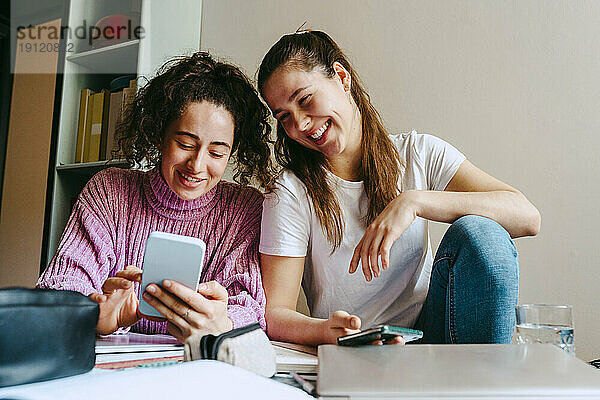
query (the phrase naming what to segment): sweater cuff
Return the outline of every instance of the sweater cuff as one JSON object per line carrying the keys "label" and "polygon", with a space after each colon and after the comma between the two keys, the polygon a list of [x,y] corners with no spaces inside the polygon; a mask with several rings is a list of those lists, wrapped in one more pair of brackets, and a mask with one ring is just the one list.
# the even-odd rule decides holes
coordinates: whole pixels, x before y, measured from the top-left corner
{"label": "sweater cuff", "polygon": [[66,290],[75,291],[87,296],[97,291],[90,285],[89,281],[84,280],[74,276],[59,275],[49,277],[45,277],[45,279],[41,279],[37,282],[36,287],[43,289]]}

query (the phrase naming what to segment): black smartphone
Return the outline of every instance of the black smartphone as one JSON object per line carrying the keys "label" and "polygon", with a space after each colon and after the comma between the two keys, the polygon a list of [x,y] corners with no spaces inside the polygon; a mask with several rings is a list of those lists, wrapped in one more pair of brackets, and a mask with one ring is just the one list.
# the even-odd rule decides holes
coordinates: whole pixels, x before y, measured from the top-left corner
{"label": "black smartphone", "polygon": [[342,336],[337,339],[338,345],[349,346],[356,346],[369,344],[374,341],[381,340],[384,342],[394,339],[397,335],[401,335],[406,342],[417,340],[423,337],[423,331],[412,329],[388,325],[378,325],[368,329],[352,334]]}

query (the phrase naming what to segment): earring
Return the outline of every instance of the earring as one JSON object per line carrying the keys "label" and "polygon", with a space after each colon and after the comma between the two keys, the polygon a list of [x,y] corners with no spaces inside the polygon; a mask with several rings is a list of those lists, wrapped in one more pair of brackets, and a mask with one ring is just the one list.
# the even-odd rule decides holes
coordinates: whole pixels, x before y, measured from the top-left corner
{"label": "earring", "polygon": [[347,77],[348,78],[344,79],[344,85],[343,83],[344,89],[347,92],[351,91],[350,90],[350,79]]}

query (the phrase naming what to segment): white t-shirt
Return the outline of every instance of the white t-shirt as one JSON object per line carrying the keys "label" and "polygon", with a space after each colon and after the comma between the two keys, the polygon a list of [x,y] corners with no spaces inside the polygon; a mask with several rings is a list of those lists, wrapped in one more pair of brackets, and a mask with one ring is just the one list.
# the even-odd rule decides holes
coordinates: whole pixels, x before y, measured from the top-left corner
{"label": "white t-shirt", "polygon": [[[367,283],[360,267],[352,276],[348,271],[352,255],[366,228],[361,220],[368,210],[368,201],[362,182],[346,181],[327,171],[330,182],[340,204],[345,224],[342,245],[333,253],[314,211],[312,203],[304,185],[291,171],[284,171],[277,180],[275,192],[267,195],[263,207],[260,250],[263,254],[294,257],[305,257],[303,280],[302,284],[312,317],[329,318],[334,311],[343,310],[360,317],[363,327],[386,323],[412,328],[418,317],[427,295],[433,258],[429,240],[427,221],[418,217],[393,245],[390,252],[390,267]],[[457,149],[439,138],[414,132],[389,136],[398,150],[405,167],[401,171],[401,190],[444,190],[465,158]]]}

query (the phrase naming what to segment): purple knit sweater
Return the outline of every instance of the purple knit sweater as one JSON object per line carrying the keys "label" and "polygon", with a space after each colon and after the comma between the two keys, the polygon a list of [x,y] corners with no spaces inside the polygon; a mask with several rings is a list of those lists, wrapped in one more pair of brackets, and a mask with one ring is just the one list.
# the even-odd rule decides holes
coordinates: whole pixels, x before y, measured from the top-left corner
{"label": "purple knit sweater", "polygon": [[[258,249],[263,197],[256,189],[223,182],[199,198],[187,201],[180,198],[172,191],[156,168],[149,172],[109,168],[98,173],[87,183],[75,204],[56,253],[37,283],[38,287],[77,291],[87,295],[94,292],[100,293],[104,281],[130,264],[142,268],[145,243],[151,231],[161,231],[200,238],[207,244],[201,282],[216,280],[227,289],[229,296],[228,315],[233,322],[234,328],[258,321],[265,330],[265,299],[259,267]],[[144,333],[167,333],[166,324],[141,319],[131,330]],[[139,284],[134,287],[139,293]]]}

